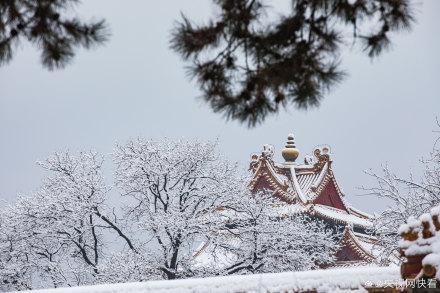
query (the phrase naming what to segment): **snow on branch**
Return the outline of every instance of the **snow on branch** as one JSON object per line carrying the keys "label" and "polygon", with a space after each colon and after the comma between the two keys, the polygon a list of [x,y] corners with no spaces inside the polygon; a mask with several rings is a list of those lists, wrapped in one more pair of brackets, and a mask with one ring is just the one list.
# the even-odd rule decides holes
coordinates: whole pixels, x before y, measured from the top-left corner
{"label": "snow on branch", "polygon": [[428,211],[434,206],[440,204],[440,150],[437,144],[438,138],[428,157],[420,160],[423,170],[422,178],[415,178],[411,172],[407,178],[401,177],[397,175],[387,166],[382,166],[381,173],[376,173],[370,170],[365,172],[376,180],[376,185],[372,187],[361,187],[366,193],[383,199],[387,199],[391,202],[376,218],[373,231],[379,237],[380,243],[385,249],[382,254],[383,261],[386,262],[391,254],[396,254],[397,250],[397,244],[399,237],[397,233],[398,227],[411,217],[415,217]]}

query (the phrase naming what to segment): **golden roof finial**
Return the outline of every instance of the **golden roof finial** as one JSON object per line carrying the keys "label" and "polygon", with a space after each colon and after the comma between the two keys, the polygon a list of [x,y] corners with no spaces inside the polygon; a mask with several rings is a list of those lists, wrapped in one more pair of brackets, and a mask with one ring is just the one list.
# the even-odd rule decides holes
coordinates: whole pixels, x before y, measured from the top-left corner
{"label": "golden roof finial", "polygon": [[289,134],[287,138],[287,142],[284,149],[282,151],[282,155],[286,162],[295,162],[295,161],[299,155],[299,150],[295,147],[294,136],[293,134]]}

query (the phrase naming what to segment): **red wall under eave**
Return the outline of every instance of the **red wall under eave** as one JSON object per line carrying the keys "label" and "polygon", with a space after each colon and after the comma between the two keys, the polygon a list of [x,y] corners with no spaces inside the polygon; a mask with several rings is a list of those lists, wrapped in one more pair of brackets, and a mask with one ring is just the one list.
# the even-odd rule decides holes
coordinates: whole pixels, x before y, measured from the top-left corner
{"label": "red wall under eave", "polygon": [[329,206],[347,211],[341,199],[333,182],[334,181],[329,181],[325,187],[321,192],[320,194],[314,201],[315,204],[319,204]]}

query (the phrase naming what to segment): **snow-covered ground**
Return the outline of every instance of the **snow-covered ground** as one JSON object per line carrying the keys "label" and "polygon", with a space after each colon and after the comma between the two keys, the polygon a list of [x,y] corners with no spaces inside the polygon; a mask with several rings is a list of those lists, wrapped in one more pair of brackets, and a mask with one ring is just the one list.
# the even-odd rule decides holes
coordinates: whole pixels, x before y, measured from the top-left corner
{"label": "snow-covered ground", "polygon": [[400,276],[399,266],[382,267],[370,266],[362,266],[364,267],[344,268],[298,272],[290,272],[271,274],[248,275],[244,276],[239,275],[224,277],[216,277],[196,279],[190,279],[166,281],[154,281],[134,283],[107,284],[101,285],[67,288],[49,289],[34,291],[32,292],[47,293],[124,293],[128,292],[133,293],[147,292],[170,293],[203,292],[297,292],[313,290],[320,292],[354,292],[366,292],[363,286],[371,287],[376,286],[383,287],[401,285],[403,281]]}

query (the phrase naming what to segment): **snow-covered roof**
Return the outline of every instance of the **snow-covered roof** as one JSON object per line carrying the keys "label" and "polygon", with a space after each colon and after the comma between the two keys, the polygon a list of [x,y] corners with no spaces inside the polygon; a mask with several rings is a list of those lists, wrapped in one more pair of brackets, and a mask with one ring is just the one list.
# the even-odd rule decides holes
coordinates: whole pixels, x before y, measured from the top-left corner
{"label": "snow-covered roof", "polygon": [[46,293],[126,293],[146,293],[150,292],[159,293],[230,292],[304,292],[308,291],[329,292],[352,292],[352,290],[359,290],[356,292],[365,292],[364,288],[385,287],[396,287],[403,286],[403,281],[400,276],[399,267],[395,266],[386,267],[368,266],[363,267],[343,268],[320,270],[297,272],[287,272],[272,274],[238,275],[223,277],[212,277],[208,278],[173,280],[130,283],[107,284],[91,286],[39,290],[31,292]]}
{"label": "snow-covered roof", "polygon": [[348,209],[350,212],[350,213],[358,216],[362,218],[368,219],[372,219],[373,217],[372,215],[365,212],[359,210],[348,204],[347,205]]}
{"label": "snow-covered roof", "polygon": [[362,248],[370,254],[375,257],[378,257],[381,251],[381,247],[377,245],[378,241],[377,238],[372,236],[369,236],[361,233],[353,232],[352,230],[353,235],[355,236],[358,243]]}
{"label": "snow-covered roof", "polygon": [[322,172],[320,173],[313,173],[315,172],[311,171],[297,174],[297,178],[299,185],[304,193],[306,194],[310,194],[311,192],[311,187],[315,185],[319,180],[318,180]]}
{"label": "snow-covered roof", "polygon": [[354,214],[352,214],[346,211],[323,205],[316,204],[313,205],[313,209],[318,216],[330,219],[337,222],[344,224],[349,224],[366,228],[372,227],[372,223],[369,219],[361,218]]}
{"label": "snow-covered roof", "polygon": [[[275,194],[283,199],[289,204],[302,206],[304,208],[292,208],[296,211],[301,210],[308,210],[310,205],[314,205],[316,213],[321,216],[344,224],[349,224],[366,228],[372,226],[371,221],[371,215],[360,211],[347,204],[339,187],[335,179],[331,166],[332,161],[328,155],[315,158],[315,164],[312,160],[307,164],[302,165],[289,163],[282,164],[273,162],[273,157],[264,152],[261,156],[253,155],[250,168],[254,175],[250,184],[251,189],[258,189],[258,183],[263,180],[270,186],[266,187],[273,190]],[[342,203],[344,209],[338,209],[325,205],[318,205],[313,203],[320,194],[324,188],[330,181],[333,185]],[[289,210],[285,206],[284,209]]]}
{"label": "snow-covered roof", "polygon": [[301,213],[305,213],[317,216],[320,218],[327,219],[340,224],[344,225],[348,225],[359,226],[364,228],[368,228],[372,227],[372,222],[368,219],[359,217],[346,211],[334,208],[329,206],[317,204],[308,204],[304,205],[296,204],[280,204],[273,207],[274,214],[282,216],[287,215],[292,215]]}
{"label": "snow-covered roof", "polygon": [[314,149],[315,159],[309,160],[304,164],[298,164],[289,162],[283,163],[277,163],[273,161],[273,155],[265,151],[260,155],[252,155],[252,160],[250,164],[250,168],[254,174],[249,187],[254,188],[262,176],[268,181],[271,188],[282,198],[289,202],[300,200],[303,203],[310,202],[318,196],[320,192],[330,180],[334,183],[339,196],[343,198],[343,194],[336,182],[331,167],[331,162],[329,154],[321,155],[320,149]]}
{"label": "snow-covered roof", "polygon": [[375,248],[374,244],[376,244],[377,240],[373,238],[370,238],[358,233],[356,235],[350,226],[346,226],[343,237],[342,244],[347,246],[351,248],[360,258],[367,262],[372,262],[375,258],[375,254],[371,251]]}

